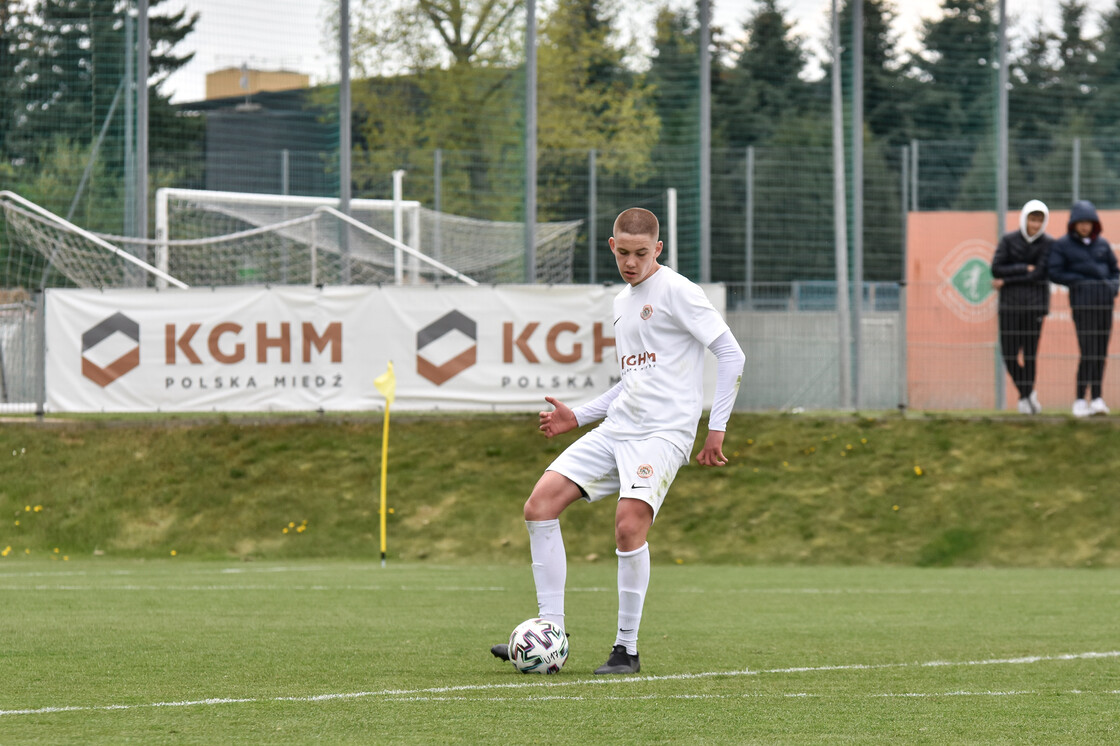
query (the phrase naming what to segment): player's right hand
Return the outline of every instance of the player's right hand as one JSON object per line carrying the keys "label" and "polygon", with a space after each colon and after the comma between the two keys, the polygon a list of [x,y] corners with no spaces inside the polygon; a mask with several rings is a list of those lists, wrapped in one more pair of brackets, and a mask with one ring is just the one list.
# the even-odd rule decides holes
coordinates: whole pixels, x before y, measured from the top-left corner
{"label": "player's right hand", "polygon": [[574,414],[568,406],[553,397],[546,396],[545,400],[555,408],[551,411],[543,411],[539,413],[539,429],[549,438],[569,431],[579,426]]}

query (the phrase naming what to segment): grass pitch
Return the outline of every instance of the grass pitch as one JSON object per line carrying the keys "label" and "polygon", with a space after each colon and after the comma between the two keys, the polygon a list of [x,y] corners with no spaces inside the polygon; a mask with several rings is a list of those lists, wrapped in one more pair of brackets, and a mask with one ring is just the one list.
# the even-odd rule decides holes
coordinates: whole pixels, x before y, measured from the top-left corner
{"label": "grass pitch", "polygon": [[295,559],[285,562],[259,562],[82,558],[66,562],[32,558],[0,567],[0,743],[18,743],[527,743],[586,744],[609,743],[1115,743],[1120,737],[1120,571],[1107,569],[969,569],[655,566],[642,629],[642,673],[629,677],[592,677],[612,643],[616,600],[613,562],[572,566],[568,578],[568,622],[572,652],[564,671],[552,677],[520,675],[487,651],[534,609],[531,574],[526,566],[438,565]]}

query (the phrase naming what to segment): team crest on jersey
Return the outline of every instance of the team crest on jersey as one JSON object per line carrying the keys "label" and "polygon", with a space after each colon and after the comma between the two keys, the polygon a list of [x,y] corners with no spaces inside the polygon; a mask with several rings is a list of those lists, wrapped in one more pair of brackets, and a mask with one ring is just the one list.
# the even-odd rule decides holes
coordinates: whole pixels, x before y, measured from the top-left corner
{"label": "team crest on jersey", "polygon": [[653,475],[653,469],[651,465],[647,464],[643,464],[638,467],[637,472],[637,476],[643,479],[647,479]]}
{"label": "team crest on jersey", "polygon": [[647,304],[642,309],[640,313],[640,318],[643,320],[648,320],[653,314],[653,310],[652,306]]}

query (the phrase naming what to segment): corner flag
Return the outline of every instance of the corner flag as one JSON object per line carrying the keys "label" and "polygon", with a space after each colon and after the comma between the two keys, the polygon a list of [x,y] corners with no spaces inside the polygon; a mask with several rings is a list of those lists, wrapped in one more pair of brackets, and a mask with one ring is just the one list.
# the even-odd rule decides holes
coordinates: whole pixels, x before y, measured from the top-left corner
{"label": "corner flag", "polygon": [[375,379],[374,383],[379,392],[384,396],[387,402],[387,407],[393,403],[395,396],[396,380],[392,361],[389,361],[387,371]]}
{"label": "corner flag", "polygon": [[392,362],[389,360],[387,372],[374,379],[374,385],[386,400],[382,446],[380,486],[380,540],[381,564],[384,568],[386,561],[387,537],[387,464],[390,408],[395,398],[396,381]]}

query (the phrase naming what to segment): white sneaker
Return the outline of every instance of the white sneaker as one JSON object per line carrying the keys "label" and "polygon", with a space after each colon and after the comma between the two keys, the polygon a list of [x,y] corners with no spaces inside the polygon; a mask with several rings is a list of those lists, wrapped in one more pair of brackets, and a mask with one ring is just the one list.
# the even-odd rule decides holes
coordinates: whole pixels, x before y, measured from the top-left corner
{"label": "white sneaker", "polygon": [[1028,398],[1020,398],[1018,401],[1018,413],[1026,415],[1030,415],[1034,413],[1033,408]]}
{"label": "white sneaker", "polygon": [[1042,408],[1036,391],[1032,391],[1028,398],[1033,414],[1041,414]]}
{"label": "white sneaker", "polygon": [[1089,415],[1107,415],[1110,411],[1102,398],[1098,397],[1093,399],[1089,405]]}
{"label": "white sneaker", "polygon": [[1090,409],[1089,404],[1086,400],[1078,398],[1073,404],[1072,409],[1072,413],[1074,417],[1086,417],[1090,415]]}

